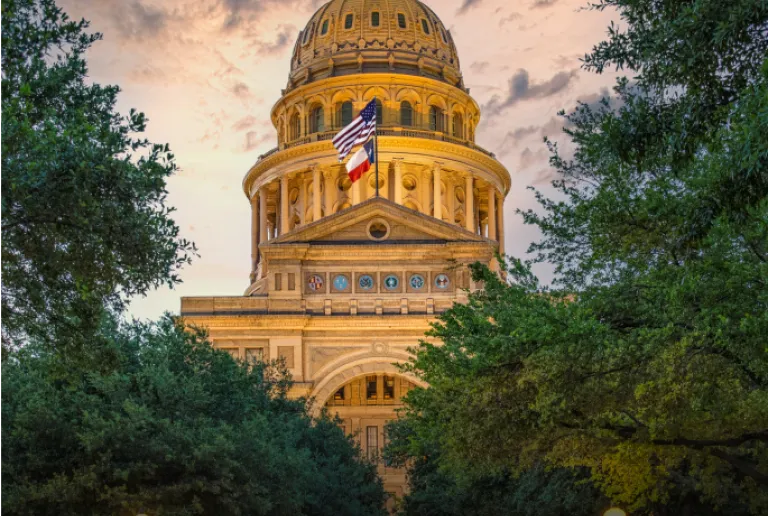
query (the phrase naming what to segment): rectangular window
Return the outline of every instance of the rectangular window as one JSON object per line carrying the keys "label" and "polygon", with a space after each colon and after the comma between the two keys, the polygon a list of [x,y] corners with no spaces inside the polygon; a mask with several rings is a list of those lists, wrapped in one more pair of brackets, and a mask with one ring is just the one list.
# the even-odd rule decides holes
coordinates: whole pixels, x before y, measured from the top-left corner
{"label": "rectangular window", "polygon": [[384,376],[384,387],[383,398],[386,400],[391,400],[395,398],[395,378],[391,376]]}
{"label": "rectangular window", "polygon": [[352,14],[347,14],[345,18],[345,29],[348,30],[352,28],[353,27],[354,15]]}
{"label": "rectangular window", "polygon": [[264,348],[246,348],[246,358],[249,363],[260,362],[264,362]]}
{"label": "rectangular window", "polygon": [[368,459],[373,460],[378,458],[378,426],[369,426],[366,428],[367,440],[366,438],[367,446],[367,455]]}
{"label": "rectangular window", "polygon": [[406,29],[407,27],[406,18],[404,14],[399,12],[397,16],[398,20],[398,25],[400,29]]}
{"label": "rectangular window", "polygon": [[334,401],[344,401],[346,396],[345,395],[345,388],[343,387],[337,391],[334,395]]}
{"label": "rectangular window", "polygon": [[378,12],[372,12],[371,17],[371,23],[372,27],[379,27],[380,25],[380,13]]}
{"label": "rectangular window", "polygon": [[378,400],[377,393],[377,376],[366,376],[366,396],[367,400]]}
{"label": "rectangular window", "polygon": [[280,273],[276,273],[275,276],[275,290],[277,291],[281,291],[282,289],[282,274]]}
{"label": "rectangular window", "polygon": [[296,290],[296,288],[295,273],[289,273],[288,276],[288,290],[292,291]]}
{"label": "rectangular window", "polygon": [[426,19],[423,19],[421,20],[422,24],[422,28],[425,34],[429,35],[430,34],[430,30],[429,25]]}
{"label": "rectangular window", "polygon": [[329,20],[325,20],[322,25],[321,34],[322,35],[326,35],[328,31],[329,27]]}

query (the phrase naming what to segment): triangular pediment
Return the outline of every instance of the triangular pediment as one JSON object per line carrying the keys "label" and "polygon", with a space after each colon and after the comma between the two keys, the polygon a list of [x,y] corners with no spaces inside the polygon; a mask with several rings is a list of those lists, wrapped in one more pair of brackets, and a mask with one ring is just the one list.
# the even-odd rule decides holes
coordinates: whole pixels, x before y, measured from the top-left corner
{"label": "triangular pediment", "polygon": [[299,243],[321,244],[326,243],[377,243],[371,234],[371,227],[386,228],[387,236],[380,243],[437,242],[491,242],[485,238],[468,231],[456,225],[445,222],[404,207],[384,198],[374,198],[314,223],[304,226],[270,241],[268,245]]}

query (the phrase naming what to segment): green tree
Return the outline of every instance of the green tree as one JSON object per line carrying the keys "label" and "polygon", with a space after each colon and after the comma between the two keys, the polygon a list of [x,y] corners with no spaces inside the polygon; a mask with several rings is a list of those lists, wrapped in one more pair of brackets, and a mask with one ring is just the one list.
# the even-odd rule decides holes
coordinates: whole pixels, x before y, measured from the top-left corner
{"label": "green tree", "polygon": [[119,312],[128,297],[142,294],[159,285],[178,283],[177,271],[194,253],[194,245],[179,237],[178,228],[170,218],[171,209],[166,207],[166,179],[177,168],[167,145],[153,144],[140,137],[146,126],[145,115],[132,111],[125,117],[114,111],[119,87],[88,84],[84,52],[102,35],[86,33],[87,21],[73,22],[50,0],[10,0],[2,2],[2,336],[5,349],[23,344],[32,338],[54,344],[70,359],[100,350],[95,344],[105,307]]}
{"label": "green tree", "polygon": [[567,158],[551,143],[561,200],[550,200],[538,192],[543,211],[523,213],[526,222],[537,225],[545,236],[531,250],[557,268],[557,282],[550,288],[542,287],[526,265],[511,259],[507,272],[509,284],[483,268],[475,268],[476,279],[485,281],[485,291],[449,311],[430,334],[443,345],[422,344],[410,369],[432,386],[409,394],[407,417],[416,420],[425,437],[439,443],[443,470],[481,475],[504,468],[521,474],[543,461],[555,467],[588,467],[593,482],[610,498],[636,514],[767,514],[768,504],[768,216],[768,4],[762,0],[715,1],[602,0],[594,8],[617,8],[624,22],[585,59],[585,67],[599,72],[613,65],[633,71],[633,82],[623,79],[616,87],[617,104],[606,100],[598,109],[583,105],[566,117],[566,131],[576,150]]}
{"label": "green tree", "polygon": [[487,516],[503,514],[509,516],[593,516],[608,508],[607,501],[591,483],[586,469],[577,470],[562,468],[547,471],[543,464],[539,464],[517,476],[505,468],[478,474],[464,474],[443,470],[441,458],[440,445],[430,434],[429,422],[412,417],[391,422],[387,427],[388,443],[385,451],[388,462],[394,466],[407,468],[409,489],[401,503],[401,514],[419,516]]}
{"label": "green tree", "polygon": [[335,422],[325,417],[312,420],[303,401],[289,400],[285,395],[290,384],[276,365],[236,363],[226,352],[214,350],[201,333],[193,333],[167,318],[155,325],[135,324],[123,326],[113,323],[101,333],[112,338],[120,366],[108,373],[86,372],[63,381],[55,378],[59,359],[53,354],[20,352],[2,362],[2,484],[3,515],[134,515],[142,510],[150,515],[237,514],[292,515],[383,515],[384,492],[374,465],[363,461],[358,449]]}

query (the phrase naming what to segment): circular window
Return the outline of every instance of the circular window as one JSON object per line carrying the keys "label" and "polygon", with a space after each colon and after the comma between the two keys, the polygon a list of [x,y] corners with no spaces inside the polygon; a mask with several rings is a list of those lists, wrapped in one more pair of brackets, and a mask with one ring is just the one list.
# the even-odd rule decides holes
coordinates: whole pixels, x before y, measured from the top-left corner
{"label": "circular window", "polygon": [[438,274],[435,279],[435,285],[438,289],[445,290],[450,287],[450,278],[445,274]]}
{"label": "circular window", "polygon": [[324,286],[324,280],[321,276],[317,275],[311,275],[308,280],[308,285],[309,289],[313,292],[319,292],[323,290]]}
{"label": "circular window", "polygon": [[345,275],[336,275],[333,281],[333,285],[336,290],[343,291],[349,289],[349,278]]}
{"label": "circular window", "polygon": [[390,228],[387,222],[381,219],[371,221],[368,226],[368,234],[371,239],[375,241],[382,241],[387,239],[390,232]]}
{"label": "circular window", "polygon": [[402,183],[403,188],[408,191],[414,191],[417,187],[418,182],[417,181],[415,177],[410,175],[403,178]]}
{"label": "circular window", "polygon": [[399,286],[399,278],[395,275],[390,275],[385,278],[384,283],[385,288],[390,291],[394,291],[398,290]]}
{"label": "circular window", "polygon": [[358,284],[361,290],[365,291],[369,291],[373,289],[375,283],[373,277],[370,275],[365,274],[360,276],[358,280]]}
{"label": "circular window", "polygon": [[420,290],[424,288],[426,282],[423,276],[418,274],[413,274],[410,279],[410,287],[416,290]]}

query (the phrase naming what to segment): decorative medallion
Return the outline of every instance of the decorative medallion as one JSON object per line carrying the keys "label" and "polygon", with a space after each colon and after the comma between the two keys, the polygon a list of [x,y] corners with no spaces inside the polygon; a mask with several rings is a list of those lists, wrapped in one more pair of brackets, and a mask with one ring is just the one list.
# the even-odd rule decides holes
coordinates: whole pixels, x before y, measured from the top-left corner
{"label": "decorative medallion", "polygon": [[384,283],[385,289],[392,291],[396,291],[399,287],[399,278],[395,275],[390,275],[385,278]]}
{"label": "decorative medallion", "polygon": [[335,276],[333,282],[334,288],[338,291],[346,291],[349,287],[349,280],[347,276],[339,274]]}
{"label": "decorative medallion", "polygon": [[360,289],[364,291],[370,291],[374,286],[374,280],[372,276],[366,274],[360,276],[358,280],[358,284]]}
{"label": "decorative medallion", "polygon": [[450,278],[445,274],[438,274],[435,279],[435,285],[438,289],[445,290],[450,287]]}
{"label": "decorative medallion", "polygon": [[413,274],[410,279],[410,285],[412,289],[416,290],[420,290],[424,288],[426,282],[423,276],[418,274]]}
{"label": "decorative medallion", "polygon": [[319,292],[323,290],[324,286],[324,280],[321,276],[317,275],[311,275],[308,280],[308,286],[311,291],[315,292]]}

